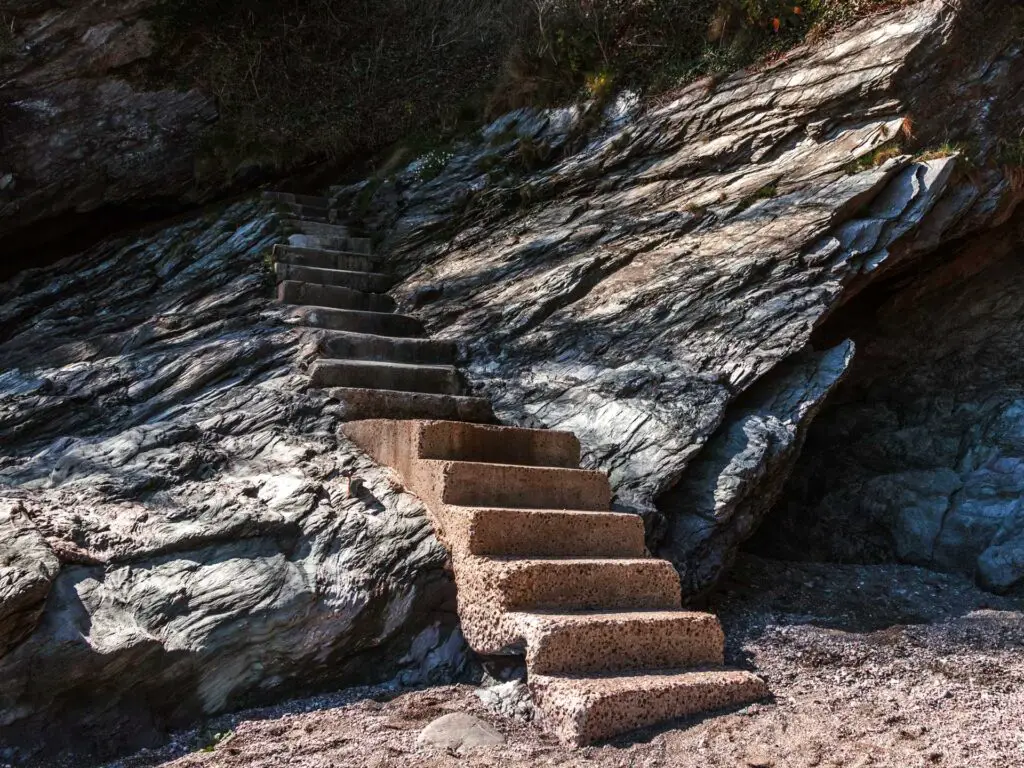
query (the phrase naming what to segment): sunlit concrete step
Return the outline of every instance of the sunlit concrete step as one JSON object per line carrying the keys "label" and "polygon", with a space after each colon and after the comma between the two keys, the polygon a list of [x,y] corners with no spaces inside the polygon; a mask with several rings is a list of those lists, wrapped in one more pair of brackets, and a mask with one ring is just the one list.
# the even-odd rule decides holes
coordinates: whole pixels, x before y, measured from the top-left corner
{"label": "sunlit concrete step", "polygon": [[527,664],[531,674],[555,675],[566,674],[593,674],[722,664],[724,659],[724,635],[717,617],[707,612],[671,611],[637,611],[574,613],[519,613],[514,617],[523,632],[527,649]]}
{"label": "sunlit concrete step", "polygon": [[396,307],[394,299],[386,294],[364,292],[340,286],[322,285],[297,281],[284,281],[278,284],[278,299],[283,303],[357,310],[386,313],[393,312]]}
{"label": "sunlit concrete step", "polygon": [[372,273],[376,262],[368,256],[349,252],[278,244],[273,247],[273,260],[278,263],[296,266]]}
{"label": "sunlit concrete step", "polygon": [[590,677],[566,677],[531,675],[529,684],[539,711],[539,723],[565,743],[581,746],[655,724],[700,713],[745,705],[763,698],[769,693],[762,678],[745,671],[710,669],[694,671],[667,671],[656,673]]}
{"label": "sunlit concrete step", "polygon": [[471,567],[479,571],[478,578],[498,595],[504,609],[518,612],[544,610],[581,611],[594,610],[678,610],[681,603],[681,589],[677,573],[668,561],[652,558],[571,558],[550,557],[546,558],[475,558]]}
{"label": "sunlit concrete step", "polygon": [[367,360],[412,364],[449,365],[455,363],[457,356],[457,349],[454,342],[427,338],[422,339],[384,336],[337,331],[325,332],[320,341],[320,349],[324,357],[342,359]]}
{"label": "sunlit concrete step", "polygon": [[399,314],[340,309],[325,307],[298,305],[290,308],[286,321],[293,324],[342,331],[397,337],[410,337],[422,335],[423,331],[422,323],[415,317]]}
{"label": "sunlit concrete step", "polygon": [[539,557],[550,556],[604,558],[639,558],[646,555],[643,520],[637,515],[607,512],[497,508],[449,507],[447,513],[454,529],[449,535],[464,543],[470,554],[485,556]]}
{"label": "sunlit concrete step", "polygon": [[580,444],[573,433],[502,426],[487,426],[449,422],[424,422],[417,425],[414,438],[417,458],[480,462],[517,465],[578,468],[580,459]]}
{"label": "sunlit concrete step", "polygon": [[331,388],[325,390],[326,394],[344,403],[346,418],[350,420],[407,419],[447,419],[487,423],[495,420],[490,401],[484,398],[373,389],[349,388]]}
{"label": "sunlit concrete step", "polygon": [[379,389],[451,395],[461,395],[462,386],[457,369],[452,366],[435,366],[356,360],[326,359],[316,361],[311,367],[311,386],[323,388],[336,387],[367,389]]}
{"label": "sunlit concrete step", "polygon": [[275,264],[275,271],[278,281],[292,280],[321,285],[339,286],[357,290],[378,293],[386,292],[395,281],[389,274],[304,266],[279,262]]}
{"label": "sunlit concrete step", "polygon": [[607,477],[601,472],[575,469],[525,466],[476,462],[428,460],[417,460],[419,473],[430,472],[432,491],[443,503],[461,506],[484,507],[505,507],[539,509],[576,509],[586,511],[607,511],[610,503],[610,489]]}

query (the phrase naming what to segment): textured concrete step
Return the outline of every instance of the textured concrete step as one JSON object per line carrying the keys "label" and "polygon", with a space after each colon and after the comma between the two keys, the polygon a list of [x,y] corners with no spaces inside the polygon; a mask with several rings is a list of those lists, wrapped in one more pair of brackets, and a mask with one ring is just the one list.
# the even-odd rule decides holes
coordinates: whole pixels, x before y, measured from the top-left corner
{"label": "textured concrete step", "polygon": [[512,427],[463,424],[455,422],[426,422],[418,425],[416,437],[417,458],[451,460],[535,466],[578,468],[580,457],[580,444],[573,433]]}
{"label": "textured concrete step", "polygon": [[699,713],[743,705],[763,698],[769,693],[763,680],[747,671],[708,670],[594,677],[562,677],[530,675],[530,687],[539,709],[541,724],[567,744],[584,745],[632,730]]}
{"label": "textured concrete step", "polygon": [[307,205],[292,203],[276,202],[275,206],[279,212],[288,216],[295,220],[300,220],[306,222],[329,224],[333,224],[336,219],[337,215],[336,211],[326,207]]}
{"label": "textured concrete step", "polygon": [[409,337],[421,335],[423,331],[423,325],[417,318],[399,314],[361,311],[312,306],[293,306],[285,321],[295,324],[327,329],[396,337]]}
{"label": "textured concrete step", "polygon": [[454,342],[426,338],[424,339],[393,337],[345,332],[325,332],[320,341],[320,350],[324,357],[330,358],[379,361],[411,364],[450,365],[456,361],[457,349]]}
{"label": "textured concrete step", "polygon": [[275,264],[275,271],[278,281],[292,280],[321,285],[341,286],[356,290],[378,293],[386,292],[394,282],[394,278],[387,274],[381,273],[302,266],[280,262]]}
{"label": "textured concrete step", "polygon": [[489,423],[495,420],[489,400],[483,398],[394,391],[377,389],[343,388],[331,388],[324,391],[330,396],[346,404],[345,416],[349,420],[406,419],[445,419]]}
{"label": "textured concrete step", "polygon": [[394,299],[385,294],[365,292],[339,286],[314,284],[297,281],[284,281],[278,284],[278,298],[282,303],[328,307],[386,313],[393,312],[396,307]]}
{"label": "textured concrete step", "polygon": [[265,191],[263,194],[263,199],[273,202],[303,205],[321,208],[332,208],[333,204],[330,198],[321,196],[273,191]]}
{"label": "textured concrete step", "polygon": [[462,386],[457,369],[451,366],[434,366],[354,360],[326,359],[316,361],[311,368],[311,386],[323,388],[334,387],[389,390],[451,395],[462,394]]}
{"label": "textured concrete step", "polygon": [[606,476],[600,472],[575,469],[523,466],[475,462],[420,460],[423,469],[430,472],[432,489],[426,490],[446,504],[475,507],[503,507],[537,509],[576,509],[586,511],[607,511],[610,503],[610,487]]}
{"label": "textured concrete step", "polygon": [[370,255],[372,251],[372,241],[368,238],[352,237],[346,228],[332,224],[301,219],[287,219],[282,222],[290,244],[305,247],[322,247],[334,250],[341,250],[366,255]]}
{"label": "textured concrete step", "polygon": [[527,648],[527,664],[531,674],[555,675],[570,674],[590,674],[722,664],[724,659],[724,635],[717,617],[709,613],[682,611],[626,611],[626,612],[557,614],[551,613],[521,613],[514,617],[523,630]]}
{"label": "textured concrete step", "polygon": [[463,542],[471,554],[485,556],[541,557],[550,556],[605,558],[611,557],[636,558],[645,556],[644,528],[642,519],[636,515],[606,512],[493,508],[449,507],[448,512],[453,524],[460,530],[448,532]]}
{"label": "textured concrete step", "polygon": [[273,247],[273,261],[283,264],[306,267],[314,267],[324,269],[353,271],[371,273],[376,263],[371,258],[365,255],[342,251],[328,250],[320,248],[310,248],[279,244]]}
{"label": "textured concrete step", "polygon": [[476,576],[498,594],[504,608],[513,611],[559,610],[572,611],[629,609],[634,610],[678,610],[681,603],[681,589],[677,573],[668,561],[652,558],[551,558],[478,559]]}

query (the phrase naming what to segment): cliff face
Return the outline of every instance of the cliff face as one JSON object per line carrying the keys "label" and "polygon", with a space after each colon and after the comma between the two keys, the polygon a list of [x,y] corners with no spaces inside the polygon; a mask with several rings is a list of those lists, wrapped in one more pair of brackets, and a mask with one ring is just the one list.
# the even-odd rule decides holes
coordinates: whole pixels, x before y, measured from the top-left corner
{"label": "cliff face", "polygon": [[605,127],[595,138],[586,132],[596,115],[580,110],[513,114],[489,128],[477,142],[455,146],[441,174],[424,184],[415,170],[376,186],[341,190],[390,233],[392,255],[411,274],[406,285],[437,333],[463,341],[471,373],[505,418],[520,424],[573,430],[584,442],[588,463],[610,473],[619,506],[646,515],[654,551],[674,559],[692,595],[711,586],[778,497],[815,414],[858,358],[855,344],[840,334],[815,347],[815,329],[871,286],[898,275],[929,273],[942,243],[968,239],[1009,221],[1022,196],[1019,145],[1024,75],[1020,28],[1006,24],[1015,9],[995,3],[963,9],[936,0],[863,22],[818,47],[800,49],[761,71],[693,84],[669,104],[642,112],[624,98],[604,110]]}
{"label": "cliff face", "polygon": [[[53,220],[49,228],[72,230],[69,217],[107,207],[189,203],[201,195],[194,186],[196,142],[218,115],[211,97],[196,90],[143,87],[133,73],[155,53],[151,23],[144,17],[157,0],[96,1],[62,4],[29,0],[16,0],[3,8],[4,38],[0,54],[0,131],[3,149],[0,155],[0,236],[13,245],[12,234],[40,220]],[[47,240],[49,231],[39,228],[30,232],[34,243]]]}
{"label": "cliff face", "polygon": [[[573,430],[583,441],[586,464],[609,472],[619,508],[645,516],[652,550],[675,561],[691,597],[706,592],[765,518],[769,547],[803,541],[828,557],[896,557],[980,572],[991,587],[1010,588],[1021,579],[1020,439],[1019,283],[1023,54],[1015,4],[925,1],[862,23],[756,71],[696,83],[656,106],[626,96],[604,106],[510,113],[477,135],[385,178],[335,190],[354,218],[380,234],[392,266],[407,277],[393,292],[439,336],[459,339],[468,375],[509,423]],[[59,264],[0,285],[0,686],[0,741],[17,745],[17,758],[66,745],[92,752],[157,738],[166,728],[250,701],[373,678],[419,681],[456,675],[466,660],[450,611],[444,556],[418,504],[336,434],[344,407],[307,387],[316,336],[286,325],[269,297],[261,257],[275,237],[275,219],[257,204],[244,204],[104,243]],[[159,182],[171,189],[178,156],[169,143],[143,142],[173,156]],[[43,79],[24,84],[28,109],[50,92]],[[105,39],[142,42],[123,17]],[[40,200],[18,185],[4,201]],[[82,30],[114,22],[85,15]],[[205,119],[202,98],[185,113]]]}
{"label": "cliff face", "polygon": [[[305,389],[300,370],[313,358],[314,338],[282,324],[271,300],[261,255],[277,236],[274,218],[258,205],[240,204],[206,217],[104,244],[44,272],[29,272],[0,288],[0,680],[0,741],[20,757],[66,749],[97,756],[156,741],[170,728],[247,703],[304,691],[396,677],[409,683],[452,678],[465,662],[464,645],[456,629],[444,551],[433,536],[421,505],[336,434],[342,406]],[[350,487],[349,472],[364,481]]]}

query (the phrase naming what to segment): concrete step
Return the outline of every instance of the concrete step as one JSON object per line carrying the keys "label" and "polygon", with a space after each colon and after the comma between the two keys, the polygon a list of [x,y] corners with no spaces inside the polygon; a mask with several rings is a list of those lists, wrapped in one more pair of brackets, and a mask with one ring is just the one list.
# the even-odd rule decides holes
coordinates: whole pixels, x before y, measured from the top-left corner
{"label": "concrete step", "polygon": [[639,558],[646,554],[643,521],[638,515],[604,512],[494,508],[448,507],[448,514],[457,530],[449,532],[449,536],[463,542],[470,554],[485,556],[541,557],[552,556],[604,558],[616,557]]}
{"label": "concrete step", "polygon": [[527,648],[527,665],[531,674],[555,675],[570,674],[591,674],[665,668],[680,668],[704,665],[722,665],[724,660],[724,635],[717,617],[707,612],[673,611],[630,611],[607,613],[523,613],[514,615],[522,630]]}
{"label": "concrete step", "polygon": [[262,195],[263,199],[272,202],[303,205],[321,208],[333,208],[333,203],[329,197],[273,191],[265,191]]}
{"label": "concrete step", "polygon": [[325,359],[316,361],[311,367],[311,386],[320,388],[331,387],[374,389],[452,395],[462,394],[462,386],[457,369],[452,366],[435,366],[355,360]]}
{"label": "concrete step", "polygon": [[717,669],[689,671],[666,671],[657,673],[590,677],[564,677],[531,675],[529,684],[540,713],[540,724],[565,743],[581,746],[612,737],[625,732],[698,713],[740,706],[768,696],[767,686],[762,679],[748,672]]}
{"label": "concrete step", "polygon": [[423,332],[422,323],[417,318],[400,314],[362,311],[313,306],[293,306],[285,320],[293,324],[334,330],[386,336],[403,337],[420,336]]}
{"label": "concrete step", "polygon": [[377,389],[347,388],[329,388],[324,393],[346,404],[345,415],[347,420],[406,419],[448,419],[475,422],[489,423],[495,420],[489,400],[483,398],[396,391]]}
{"label": "concrete step", "polygon": [[280,262],[275,264],[275,271],[278,281],[292,280],[321,285],[340,286],[356,290],[378,293],[385,293],[395,282],[392,276],[382,273],[302,266]]}
{"label": "concrete step", "polygon": [[286,304],[307,305],[385,313],[393,312],[396,307],[394,299],[386,294],[364,292],[340,286],[324,285],[289,280],[278,283],[277,292],[279,301]]}
{"label": "concrete step", "polygon": [[428,493],[436,493],[440,501],[446,504],[474,507],[502,507],[536,509],[576,509],[586,511],[607,511],[610,503],[610,487],[606,476],[601,472],[575,469],[523,466],[477,462],[424,460],[418,460],[419,464],[432,475],[430,482],[432,489]]}
{"label": "concrete step", "polygon": [[425,422],[417,426],[416,443],[416,458],[465,461],[535,466],[578,468],[580,459],[580,444],[573,433],[502,426],[487,426],[449,422]]}
{"label": "concrete step", "polygon": [[354,271],[372,273],[376,262],[369,257],[365,255],[342,251],[278,244],[273,247],[273,260],[278,263],[296,266],[321,268],[322,269]]}
{"label": "concrete step", "polygon": [[450,365],[456,361],[457,350],[454,342],[426,338],[422,339],[394,337],[338,331],[340,332],[325,332],[320,341],[320,350],[324,357],[331,358],[378,361],[411,364]]}
{"label": "concrete step", "polygon": [[316,206],[279,202],[274,204],[279,212],[288,216],[295,220],[300,220],[305,222],[329,224],[334,224],[337,216],[337,212],[329,208]]}
{"label": "concrete step", "polygon": [[681,588],[677,573],[669,561],[653,558],[479,558],[472,566],[479,570],[478,578],[498,595],[504,609],[518,612],[544,610],[581,611],[630,609],[635,610],[678,610],[681,603]]}
{"label": "concrete step", "polygon": [[372,241],[368,238],[352,237],[346,228],[328,223],[299,219],[284,219],[282,223],[290,244],[302,247],[322,247],[334,250],[348,251],[369,256],[372,251]]}

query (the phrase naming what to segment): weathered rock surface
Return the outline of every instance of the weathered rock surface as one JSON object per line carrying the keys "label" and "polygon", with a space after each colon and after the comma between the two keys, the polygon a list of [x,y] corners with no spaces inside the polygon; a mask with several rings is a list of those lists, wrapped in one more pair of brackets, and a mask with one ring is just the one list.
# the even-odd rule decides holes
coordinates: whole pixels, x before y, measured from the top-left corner
{"label": "weathered rock surface", "polygon": [[[899,560],[938,569],[977,575],[983,586],[1002,591],[1024,582],[1024,367],[1019,354],[1024,345],[1024,217],[1018,216],[1013,224],[943,254],[945,261],[903,290],[890,289],[881,299],[868,327],[859,329],[858,365],[810,430],[810,441],[776,515],[763,532],[756,546],[787,557],[863,562]],[[850,314],[861,314],[862,308],[852,305]]]}
{"label": "weathered rock surface", "polygon": [[0,744],[15,746],[21,758],[70,746],[80,753],[100,754],[158,739],[166,729],[251,701],[396,675],[407,683],[452,677],[465,662],[465,645],[455,627],[444,551],[433,536],[421,506],[336,433],[342,406],[306,388],[302,370],[313,358],[316,340],[310,331],[285,326],[271,298],[261,258],[276,236],[274,218],[257,205],[240,204],[218,214],[100,246],[49,271],[27,273],[0,288],[0,670]]}
{"label": "weathered rock surface", "polygon": [[0,133],[4,150],[0,154],[0,238],[38,221],[64,214],[85,213],[107,206],[187,202],[203,191],[195,186],[195,149],[200,137],[218,115],[213,99],[197,90],[146,89],[132,70],[155,53],[151,25],[144,14],[158,3],[153,0],[125,0],[64,3],[16,0],[4,4],[3,13],[4,35],[10,37],[0,49]]}
{"label": "weathered rock surface", "polygon": [[[830,350],[809,351],[815,329],[867,287],[900,273],[928,271],[937,246],[996,227],[1009,218],[1021,199],[1020,171],[1003,167],[1000,141],[1016,140],[1024,109],[1021,39],[1006,23],[1011,6],[996,2],[964,10],[956,4],[930,0],[857,24],[821,46],[801,49],[761,71],[693,84],[669,103],[646,110],[624,97],[603,111],[604,126],[594,136],[595,113],[581,109],[513,113],[454,150],[441,175],[423,183],[415,165],[391,182],[336,191],[391,235],[388,246],[409,275],[402,289],[437,334],[463,342],[470,377],[493,399],[500,417],[517,424],[573,431],[584,444],[586,465],[609,472],[619,507],[645,514],[655,551],[680,565],[692,594],[708,588],[777,498],[809,422],[856,355],[840,336]],[[899,143],[918,148],[873,164],[872,151]],[[953,147],[939,148],[955,129],[971,158]],[[532,170],[539,158],[552,158],[548,167]]]}

